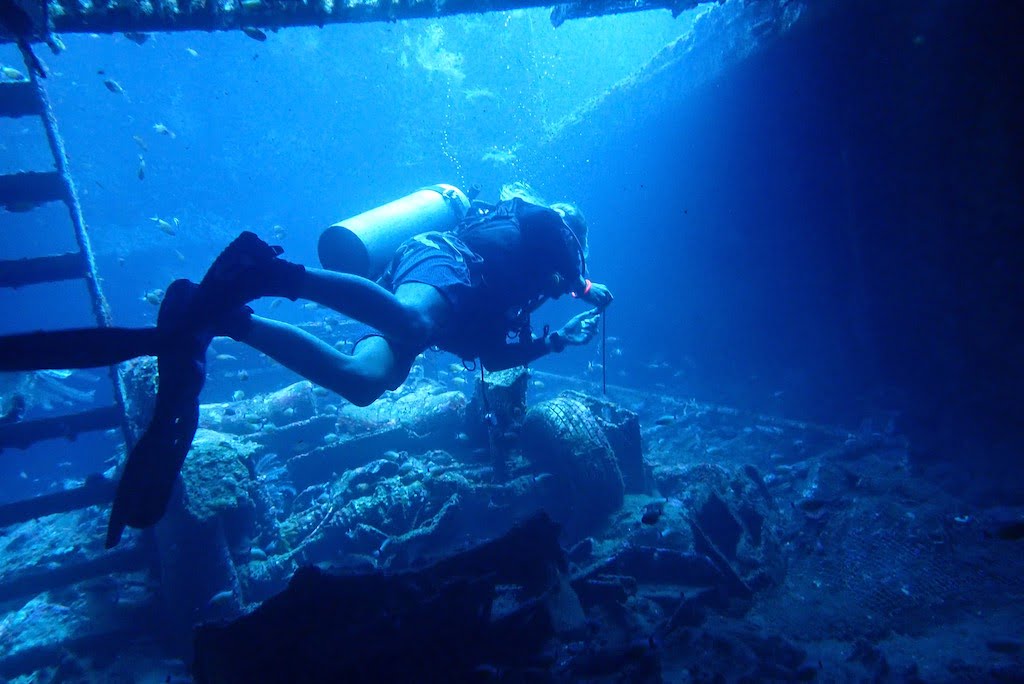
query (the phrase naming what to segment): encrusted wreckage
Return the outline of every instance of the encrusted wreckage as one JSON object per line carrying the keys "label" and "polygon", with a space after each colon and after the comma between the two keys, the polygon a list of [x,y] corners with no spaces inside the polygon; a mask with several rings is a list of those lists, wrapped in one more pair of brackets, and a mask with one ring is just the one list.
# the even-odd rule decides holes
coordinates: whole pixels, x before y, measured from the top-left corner
{"label": "encrusted wreckage", "polygon": [[[865,643],[888,630],[912,630],[923,613],[958,620],[964,611],[1021,584],[1012,568],[965,577],[951,550],[985,559],[985,536],[1010,538],[1014,522],[962,515],[948,497],[910,476],[905,443],[892,434],[858,434],[613,388],[614,402],[593,396],[572,380],[519,370],[456,383],[417,370],[403,387],[368,409],[345,405],[306,382],[238,401],[203,406],[201,426],[168,515],[155,529],[156,555],[136,558],[146,547],[131,543],[114,554],[104,554],[93,531],[103,525],[103,510],[83,508],[59,527],[41,520],[10,528],[1,550],[9,561],[1,583],[15,608],[1,619],[0,670],[7,676],[51,665],[58,654],[97,649],[141,625],[195,653],[197,681],[250,681],[254,666],[274,681],[365,677],[383,679],[426,670],[454,680],[502,677],[564,681],[628,674],[632,681],[657,681],[676,672],[787,680],[813,677],[821,668],[841,667],[869,678],[891,665],[871,646],[860,660],[835,663],[807,648],[821,633]],[[120,575],[69,583],[60,573],[105,564]],[[146,373],[135,368],[127,385],[145,387]],[[54,626],[43,634],[26,626],[43,618]],[[187,640],[195,625],[204,623],[193,643]]]}

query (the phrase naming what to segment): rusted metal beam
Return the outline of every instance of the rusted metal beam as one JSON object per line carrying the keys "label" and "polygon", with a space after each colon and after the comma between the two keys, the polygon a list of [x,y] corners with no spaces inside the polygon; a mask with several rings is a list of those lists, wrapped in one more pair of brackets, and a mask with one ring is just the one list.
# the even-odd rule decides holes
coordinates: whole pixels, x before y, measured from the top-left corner
{"label": "rusted metal beam", "polygon": [[92,475],[86,480],[85,484],[79,487],[6,504],[0,505],[0,528],[49,515],[68,512],[95,505],[108,506],[113,500],[116,483],[99,475]]}
{"label": "rusted metal beam", "polygon": [[118,406],[91,409],[75,414],[43,418],[36,420],[0,425],[0,449],[10,448],[25,449],[39,441],[62,438],[74,440],[81,433],[103,430],[120,427],[122,414]]}
{"label": "rusted metal beam", "polygon": [[40,114],[42,107],[37,96],[34,85],[28,80],[0,83],[0,117],[19,117]]}
{"label": "rusted metal beam", "polygon": [[[667,9],[671,11],[673,18],[686,11],[708,0],[582,0],[577,2],[559,4],[552,9],[551,21],[554,26],[559,27],[567,20],[616,14],[628,13],[658,9]],[[720,3],[726,0],[713,0]]]}
{"label": "rusted metal beam", "polygon": [[23,171],[0,176],[0,205],[10,210],[22,212],[27,211],[40,204],[53,201],[66,201],[67,193],[61,174],[55,171],[42,172],[30,171]]}
{"label": "rusted metal beam", "polygon": [[43,283],[49,283],[82,278],[86,272],[86,263],[81,254],[76,252],[72,252],[64,254],[26,259],[8,260],[0,261],[0,288],[16,288],[28,285]]}
{"label": "rusted metal beam", "polygon": [[[17,0],[33,18],[44,16],[51,33],[139,33],[197,30],[203,31],[244,30],[255,39],[264,39],[259,29],[275,29],[292,26],[320,26],[337,23],[380,22],[515,10],[542,7],[553,7],[552,20],[557,26],[567,19],[657,9],[668,9],[676,15],[707,0],[588,0],[557,5],[541,0],[93,0],[89,3],[78,0]],[[32,41],[44,40],[47,32],[41,22]],[[9,42],[14,38],[0,26],[0,42]]]}

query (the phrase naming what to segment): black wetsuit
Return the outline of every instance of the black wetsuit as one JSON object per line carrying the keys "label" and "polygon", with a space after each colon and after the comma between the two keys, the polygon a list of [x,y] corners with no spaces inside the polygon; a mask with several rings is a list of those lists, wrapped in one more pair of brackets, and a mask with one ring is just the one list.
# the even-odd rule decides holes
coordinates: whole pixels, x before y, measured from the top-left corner
{"label": "black wetsuit", "polygon": [[[530,312],[552,288],[552,280],[557,275],[561,293],[568,293],[584,276],[579,244],[556,211],[516,198],[499,204],[487,214],[468,218],[453,232],[421,234],[402,244],[381,280],[383,286],[393,292],[402,284],[413,282],[429,284],[439,291],[451,305],[452,313],[448,322],[431,341],[431,345],[468,359],[476,358],[486,351],[505,344],[508,334],[523,331]],[[402,362],[409,362],[422,350],[390,342]]]}

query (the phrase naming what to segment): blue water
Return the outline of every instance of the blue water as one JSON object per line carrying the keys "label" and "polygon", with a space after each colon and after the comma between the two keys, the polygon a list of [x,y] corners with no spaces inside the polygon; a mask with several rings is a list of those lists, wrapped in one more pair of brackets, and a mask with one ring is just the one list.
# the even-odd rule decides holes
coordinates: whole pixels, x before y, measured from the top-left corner
{"label": "blue water", "polygon": [[[590,222],[590,278],[609,286],[616,299],[606,314],[606,340],[537,361],[535,370],[614,389],[609,396],[641,414],[645,444],[658,458],[689,458],[693,444],[658,430],[678,417],[660,401],[693,402],[815,426],[845,436],[821,454],[871,438],[901,444],[898,462],[954,498],[927,534],[947,539],[984,518],[981,508],[1024,505],[1019,467],[1020,351],[1023,250],[1019,249],[1021,120],[1016,11],[1005,3],[988,16],[959,0],[888,7],[886,3],[762,3],[789,9],[774,14],[732,0],[672,17],[666,10],[575,21],[553,28],[544,9],[404,22],[284,29],[260,43],[238,32],[154,34],[141,46],[120,35],[67,35],[61,56],[36,47],[51,73],[46,85],[64,141],[115,325],[154,325],[160,289],[178,277],[199,280],[214,257],[239,231],[253,230],[302,264],[317,265],[316,239],[326,226],[434,183],[481,187],[481,199],[494,200],[505,183],[526,182],[547,202],[575,201]],[[109,468],[119,456],[117,435],[97,434],[0,453],[0,504],[54,491]],[[73,284],[0,291],[0,334],[93,325],[84,286]],[[202,401],[213,403],[277,390],[301,379],[239,343],[217,340]],[[38,256],[74,248],[63,207],[48,205],[29,213],[0,213],[0,259]],[[35,120],[0,121],[0,172],[49,169],[41,128]],[[26,419],[110,403],[106,373],[81,371],[67,381],[85,402],[36,388]],[[787,454],[739,446],[747,429],[714,437],[723,463],[790,468]],[[337,316],[296,303],[263,300],[253,305],[257,314],[314,327]],[[789,528],[786,550],[806,560],[828,554],[827,534],[808,541]],[[565,299],[545,305],[533,323],[557,327],[581,308]],[[1009,646],[984,647],[972,663],[999,652],[1022,673],[1017,636]],[[842,501],[856,506],[860,483],[887,476],[852,474]],[[1019,554],[1019,540],[971,558]],[[21,68],[15,49],[0,45],[0,63]],[[818,576],[795,560],[793,576],[813,584]],[[992,538],[992,527],[970,528],[972,544]],[[896,576],[893,586],[910,596],[918,585]],[[1019,508],[1000,509],[990,520],[1018,519]],[[804,439],[786,435],[788,447],[804,454]],[[810,485],[788,503],[812,500]],[[457,360],[432,359],[431,373]],[[942,677],[975,675],[949,666]]]}
{"label": "blue water", "polygon": [[[586,204],[588,193],[603,194],[582,176],[559,173],[565,165],[588,164],[586,148],[571,146],[540,160],[526,160],[538,135],[643,65],[659,48],[688,30],[693,17],[674,19],[667,13],[641,13],[608,21],[582,20],[554,30],[544,10],[423,21],[288,29],[261,44],[239,33],[184,33],[155,35],[141,46],[121,36],[67,35],[67,52],[56,57],[41,53],[53,73],[47,85],[67,148],[106,294],[117,326],[154,324],[157,307],[144,301],[145,294],[178,278],[200,279],[215,255],[241,230],[252,230],[285,249],[288,258],[316,265],[316,239],[326,226],[435,182],[482,186],[484,199],[495,201],[502,184],[526,179],[548,200],[568,199]],[[76,283],[0,294],[0,333],[90,325],[94,322],[84,289]],[[13,258],[72,250],[74,241],[60,205],[47,205],[30,214],[5,214],[2,250]],[[11,134],[3,155],[9,170],[49,168],[41,126],[33,118],[4,122]],[[610,246],[601,235],[614,230],[614,219],[593,215],[595,262],[605,280],[614,277]],[[214,363],[204,400],[225,400],[237,389]],[[273,309],[272,316],[290,322],[322,320],[297,304]],[[151,217],[178,221],[174,237],[163,233]],[[15,459],[4,465],[16,476],[37,459]],[[592,348],[572,362],[578,370],[594,357]],[[550,316],[556,326],[573,311],[567,307]],[[113,78],[125,92],[112,94],[103,84]],[[246,362],[259,363],[238,345],[231,346]],[[18,65],[15,51],[7,45],[7,63]],[[103,380],[96,383],[99,400],[108,395]],[[87,466],[79,474],[91,472],[95,460],[74,460]],[[257,313],[272,313],[265,301],[255,305]],[[144,179],[139,180],[140,155],[145,161]],[[162,123],[174,136],[153,130]]]}

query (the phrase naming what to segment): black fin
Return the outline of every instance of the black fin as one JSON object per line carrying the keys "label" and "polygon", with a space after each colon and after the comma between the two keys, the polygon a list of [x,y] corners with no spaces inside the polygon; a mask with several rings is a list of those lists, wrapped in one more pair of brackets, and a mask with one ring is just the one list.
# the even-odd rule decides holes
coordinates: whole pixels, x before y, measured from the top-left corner
{"label": "black fin", "polygon": [[118,543],[126,526],[142,529],[156,524],[163,516],[198,426],[199,395],[205,381],[205,356],[212,337],[204,331],[186,332],[196,284],[179,279],[168,288],[158,319],[158,329],[179,329],[179,344],[158,356],[159,383],[154,414],[146,431],[129,455],[118,485],[108,525],[106,547],[110,548]]}
{"label": "black fin", "polygon": [[41,78],[47,78],[47,74],[45,69],[34,53],[29,43],[25,40],[19,40],[18,45],[21,51],[24,60],[29,68]]}

